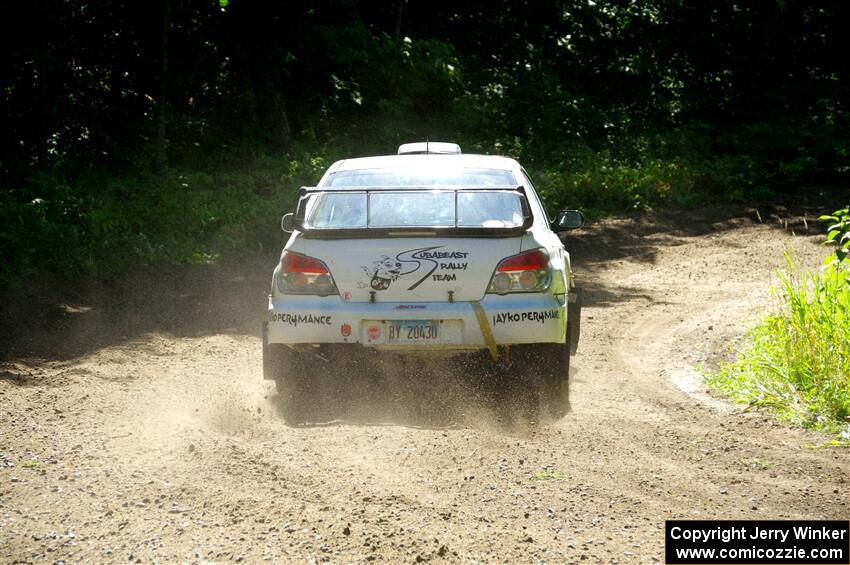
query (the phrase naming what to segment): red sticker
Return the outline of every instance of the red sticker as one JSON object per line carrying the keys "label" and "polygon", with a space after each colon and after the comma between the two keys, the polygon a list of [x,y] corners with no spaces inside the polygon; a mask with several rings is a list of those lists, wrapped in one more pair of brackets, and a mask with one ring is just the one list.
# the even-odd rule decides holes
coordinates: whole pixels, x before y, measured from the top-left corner
{"label": "red sticker", "polygon": [[380,327],[376,326],[370,326],[367,331],[368,338],[371,340],[378,340],[381,334],[381,330]]}
{"label": "red sticker", "polygon": [[351,335],[351,331],[352,329],[350,325],[346,323],[342,324],[342,325],[340,330],[343,337],[348,337]]}

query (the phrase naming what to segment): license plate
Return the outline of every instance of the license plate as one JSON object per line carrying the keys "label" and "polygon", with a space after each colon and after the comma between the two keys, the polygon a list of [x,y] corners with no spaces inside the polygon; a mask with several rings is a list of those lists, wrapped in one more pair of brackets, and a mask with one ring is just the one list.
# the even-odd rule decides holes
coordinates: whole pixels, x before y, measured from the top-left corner
{"label": "license plate", "polygon": [[390,321],[386,322],[386,344],[431,343],[441,343],[441,325],[440,321],[434,320],[404,320],[402,321]]}

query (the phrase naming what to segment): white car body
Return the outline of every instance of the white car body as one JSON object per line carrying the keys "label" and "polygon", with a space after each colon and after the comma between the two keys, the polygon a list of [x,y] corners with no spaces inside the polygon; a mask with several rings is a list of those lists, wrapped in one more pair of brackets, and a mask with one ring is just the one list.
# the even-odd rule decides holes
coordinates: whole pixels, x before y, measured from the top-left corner
{"label": "white car body", "polygon": [[[336,188],[331,184],[334,176],[347,171],[403,170],[430,171],[467,169],[501,171],[504,178],[513,177],[512,186],[523,189],[531,216],[528,228],[503,236],[443,236],[426,228],[367,238],[361,233],[351,237],[317,238],[295,228],[283,250],[320,260],[328,267],[337,292],[325,296],[285,293],[278,284],[281,264],[275,269],[269,297],[266,339],[267,344],[284,344],[296,349],[323,344],[357,344],[364,347],[420,352],[460,352],[472,349],[488,349],[495,356],[499,347],[522,344],[565,343],[567,332],[567,308],[573,281],[569,255],[558,235],[554,232],[540,200],[523,168],[514,160],[506,157],[453,154],[416,154],[351,159],[336,162],[326,172],[315,189],[360,191],[376,187]],[[487,291],[497,267],[503,259],[540,248],[548,254],[549,283],[543,291],[500,294]],[[416,322],[428,321],[439,327],[434,336],[399,335],[433,330],[415,330]],[[484,190],[494,187],[478,186],[467,190]]]}

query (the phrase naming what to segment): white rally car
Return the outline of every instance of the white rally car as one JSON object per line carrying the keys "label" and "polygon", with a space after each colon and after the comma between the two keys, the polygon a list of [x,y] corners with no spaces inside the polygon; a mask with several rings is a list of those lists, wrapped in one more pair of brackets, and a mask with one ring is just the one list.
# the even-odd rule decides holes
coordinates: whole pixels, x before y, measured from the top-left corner
{"label": "white rally car", "polygon": [[390,354],[463,356],[485,360],[494,376],[508,373],[535,390],[541,408],[553,415],[563,414],[568,406],[569,361],[578,343],[581,298],[573,280],[570,258],[557,234],[582,225],[583,217],[579,211],[563,210],[551,221],[525,170],[512,158],[462,154],[458,145],[431,142],[402,145],[396,155],[342,160],[331,165],[316,187],[301,188],[294,212],[283,217],[282,228],[291,234],[273,274],[263,338],[264,378],[277,381],[286,417],[298,419],[304,393],[316,385],[311,375],[331,373],[360,360]]}

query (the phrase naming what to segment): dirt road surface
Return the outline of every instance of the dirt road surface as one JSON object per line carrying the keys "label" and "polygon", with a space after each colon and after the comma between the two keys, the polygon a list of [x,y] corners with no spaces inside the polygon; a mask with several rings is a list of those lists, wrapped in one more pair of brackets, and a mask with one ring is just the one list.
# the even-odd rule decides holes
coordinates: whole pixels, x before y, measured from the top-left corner
{"label": "dirt road surface", "polygon": [[292,427],[281,418],[273,386],[262,380],[259,330],[274,254],[234,264],[138,274],[112,286],[20,293],[4,304],[0,390],[0,562],[185,562],[533,562],[660,563],[665,518],[772,518],[849,519],[850,457],[846,449],[811,449],[825,438],[778,424],[757,411],[744,411],[706,395],[697,370],[713,364],[771,302],[769,288],[786,249],[794,250],[801,264],[816,267],[824,251],[798,218],[790,223],[740,210],[732,214],[672,215],[600,222],[567,239],[586,294],[580,348],[573,362],[572,412],[556,423],[538,424],[511,417],[511,411],[465,385],[462,375],[387,369],[367,395],[356,382],[332,392],[314,424]]}

